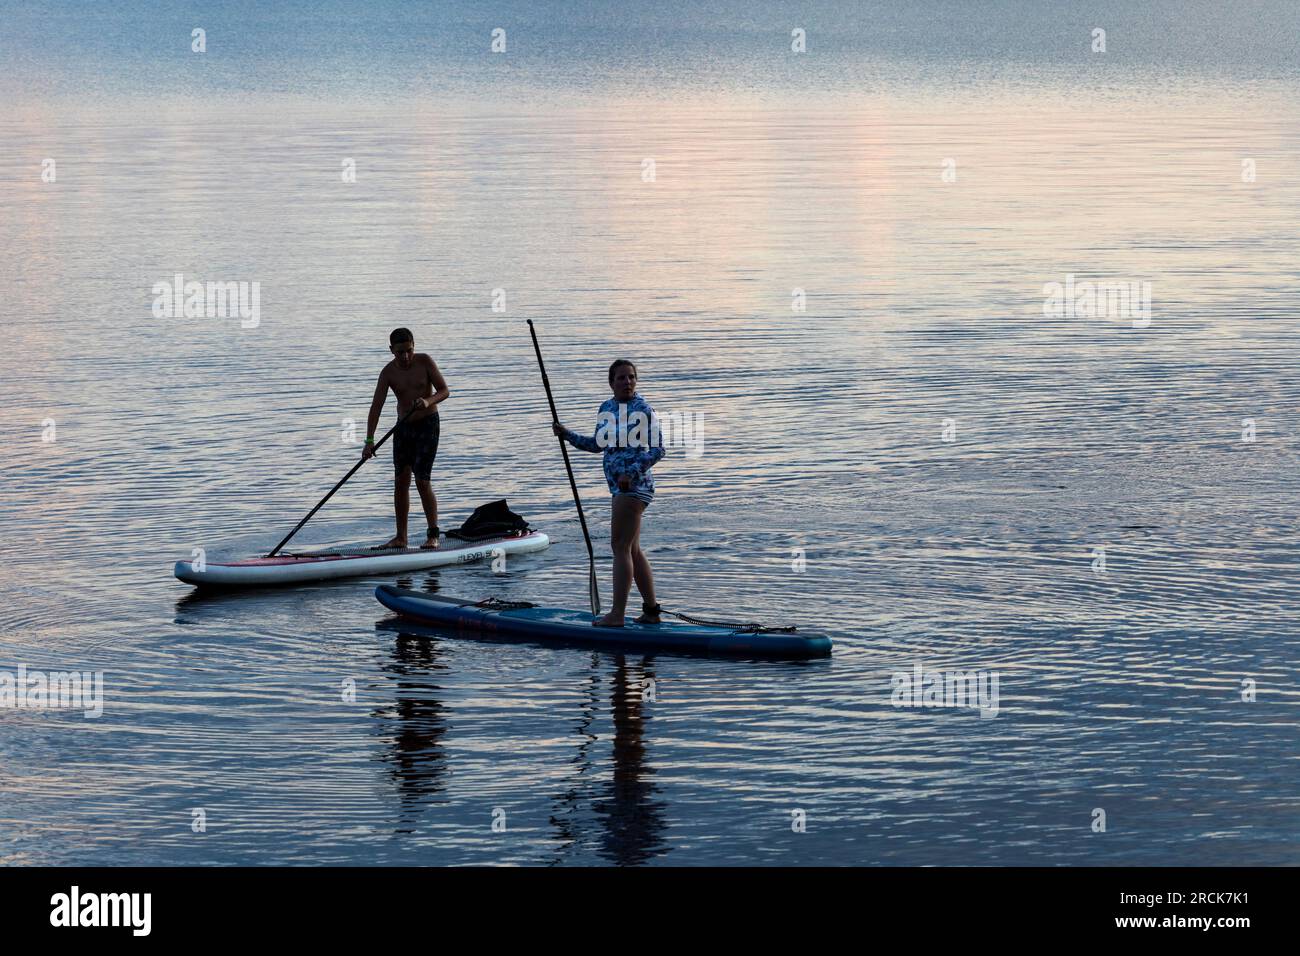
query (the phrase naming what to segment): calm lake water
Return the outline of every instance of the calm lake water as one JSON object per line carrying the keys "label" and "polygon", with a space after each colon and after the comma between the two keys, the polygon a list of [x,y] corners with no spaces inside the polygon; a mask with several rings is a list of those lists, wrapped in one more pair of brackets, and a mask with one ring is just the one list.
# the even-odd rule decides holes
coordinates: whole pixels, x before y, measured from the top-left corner
{"label": "calm lake water", "polygon": [[[103,671],[104,715],[0,707],[0,864],[1295,864],[1300,862],[1298,627],[1300,140],[1297,4],[1280,0],[1233,11],[1217,3],[1021,3],[815,4],[796,19],[777,6],[500,5],[484,14],[452,6],[223,4],[197,18],[166,4],[5,8],[0,48],[1,275],[0,669]],[[790,664],[479,643],[400,627],[371,595],[383,580],[450,594],[583,606],[587,558],[526,331],[536,321],[563,419],[591,426],[612,358],[631,357],[657,410],[699,416],[703,448],[668,450],[642,539],[671,609],[827,629],[837,640],[833,660]],[[197,596],[170,575],[174,560],[268,550],[351,465],[390,329],[404,324],[450,382],[434,481],[447,527],[499,496],[555,540],[548,551],[485,565],[216,597]],[[296,544],[380,543],[392,533],[386,448],[308,526]],[[154,283],[186,279],[259,282],[259,320],[155,318]],[[998,675],[998,710],[894,706],[893,677],[917,668]],[[1150,282],[1150,317],[1045,315],[1045,283]],[[608,598],[608,500],[596,457],[575,455]],[[493,28],[506,28],[507,53],[489,53]],[[206,29],[207,53],[190,52],[192,28]],[[790,51],[793,28],[806,29],[807,54]]]}

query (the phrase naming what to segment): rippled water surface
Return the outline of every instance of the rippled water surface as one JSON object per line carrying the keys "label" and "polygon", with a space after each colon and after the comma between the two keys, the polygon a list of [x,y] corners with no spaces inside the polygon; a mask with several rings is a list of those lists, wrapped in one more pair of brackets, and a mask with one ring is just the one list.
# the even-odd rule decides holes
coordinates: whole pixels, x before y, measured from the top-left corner
{"label": "rippled water surface", "polygon": [[[1293,864],[1300,861],[1296,575],[1300,189],[1294,4],[1265,4],[1255,25],[1191,3],[1219,32],[1211,44],[1160,2],[1141,12],[1099,3],[1114,54],[1091,59],[1080,5],[993,3],[982,21],[950,3],[812,8],[807,59],[790,61],[788,16],[762,5],[735,9],[706,43],[698,13],[653,11],[610,27],[612,11],[401,14],[382,2],[358,25],[338,3],[303,21],[234,3],[211,12],[207,60],[188,55],[190,25],[127,3],[75,54],[65,21],[15,11],[0,59],[48,67],[27,85],[8,72],[0,123],[2,480],[0,487],[0,669],[103,671],[104,715],[0,708],[0,862],[39,864]],[[537,322],[564,420],[591,422],[613,357],[634,358],[655,408],[701,416],[703,453],[669,450],[643,540],[669,607],[829,630],[837,642],[831,661],[776,663],[482,643],[399,626],[371,595],[383,580],[453,595],[583,605],[587,559],[523,320]],[[199,596],[170,576],[175,559],[265,552],[350,466],[390,329],[401,324],[437,359],[451,386],[434,480],[446,526],[500,496],[555,540],[549,551],[512,558],[504,575],[483,565],[224,596]],[[301,544],[383,541],[392,531],[384,458],[362,470],[302,533]],[[261,320],[154,318],[151,287],[173,277],[260,282]],[[1152,319],[1044,317],[1043,286],[1072,276],[1152,282]],[[892,705],[891,677],[917,667],[998,674],[998,713]],[[575,456],[608,595],[608,501],[595,457]],[[509,22],[515,60],[479,53],[497,19]]]}

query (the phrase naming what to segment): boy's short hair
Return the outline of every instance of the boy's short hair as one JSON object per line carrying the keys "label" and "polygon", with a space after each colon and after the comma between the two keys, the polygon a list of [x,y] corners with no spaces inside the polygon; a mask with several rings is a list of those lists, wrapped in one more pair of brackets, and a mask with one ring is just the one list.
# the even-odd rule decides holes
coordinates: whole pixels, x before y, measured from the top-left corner
{"label": "boy's short hair", "polygon": [[634,375],[638,374],[635,364],[629,360],[625,359],[617,359],[611,364],[608,375],[609,383],[612,386],[617,368],[625,366],[631,367]]}
{"label": "boy's short hair", "polygon": [[410,341],[413,345],[414,337],[410,330],[405,328],[397,328],[390,333],[390,346],[394,346],[400,343]]}

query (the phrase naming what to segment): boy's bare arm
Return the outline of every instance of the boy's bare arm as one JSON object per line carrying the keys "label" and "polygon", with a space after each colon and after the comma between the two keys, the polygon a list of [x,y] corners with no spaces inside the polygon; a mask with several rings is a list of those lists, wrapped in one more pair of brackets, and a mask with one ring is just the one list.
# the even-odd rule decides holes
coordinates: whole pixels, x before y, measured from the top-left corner
{"label": "boy's bare arm", "polygon": [[368,440],[366,447],[369,448],[369,440],[373,438],[379,422],[386,399],[389,386],[387,375],[387,367],[380,373],[372,401],[368,418],[366,435]]}
{"label": "boy's bare arm", "polygon": [[440,403],[449,397],[449,389],[445,380],[433,359],[429,356],[427,369],[429,378],[429,384],[433,390],[432,395],[424,398],[426,407],[432,407]]}

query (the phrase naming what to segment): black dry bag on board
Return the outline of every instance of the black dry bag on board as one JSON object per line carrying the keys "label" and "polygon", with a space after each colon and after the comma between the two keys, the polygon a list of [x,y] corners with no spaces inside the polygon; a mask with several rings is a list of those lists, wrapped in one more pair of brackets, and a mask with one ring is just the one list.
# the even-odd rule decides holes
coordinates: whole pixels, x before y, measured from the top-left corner
{"label": "black dry bag on board", "polygon": [[520,516],[510,510],[505,499],[499,499],[478,507],[459,529],[447,531],[448,537],[469,541],[523,534],[531,530],[527,522]]}

